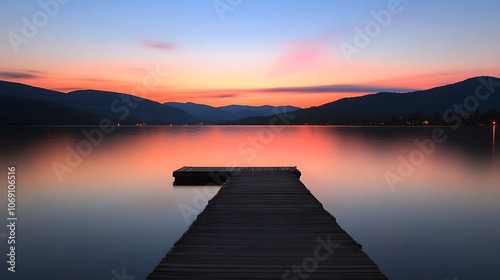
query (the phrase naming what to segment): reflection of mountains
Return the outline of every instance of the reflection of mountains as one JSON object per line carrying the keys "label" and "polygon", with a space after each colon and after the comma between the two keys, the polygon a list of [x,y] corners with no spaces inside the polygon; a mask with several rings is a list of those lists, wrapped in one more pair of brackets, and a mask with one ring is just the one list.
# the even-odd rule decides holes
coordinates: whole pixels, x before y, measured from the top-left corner
{"label": "reflection of mountains", "polygon": [[[99,124],[102,119],[107,118],[113,123],[162,125],[175,124],[219,123],[232,124],[270,124],[276,112],[289,113],[293,118],[285,118],[292,124],[384,124],[401,125],[429,123],[434,124],[443,124],[443,113],[451,109],[453,112],[447,116],[454,125],[459,118],[466,124],[485,123],[494,119],[500,119],[500,79],[491,77],[477,77],[454,84],[427,90],[403,94],[393,93],[380,93],[367,95],[362,97],[346,98],[317,107],[305,109],[289,106],[274,107],[270,106],[242,106],[236,105],[217,108],[201,104],[187,103],[168,103],[164,104],[126,94],[89,90],[71,92],[67,94],[16,83],[0,81],[0,124],[9,125],[44,124]],[[464,114],[471,114],[464,119]]]}
{"label": "reflection of mountains", "polygon": [[[409,146],[415,149],[419,149],[416,143],[418,141],[427,145],[432,137],[433,131],[437,128],[443,129],[446,136],[446,140],[443,144],[434,143],[438,153],[462,154],[470,160],[477,162],[479,167],[491,164],[483,159],[494,157],[500,161],[500,152],[493,153],[493,131],[496,135],[495,142],[497,150],[500,145],[498,127],[486,126],[465,126],[455,130],[450,126],[443,126],[439,127],[429,126],[416,127],[412,126],[337,126],[333,127],[325,127],[322,131],[322,133],[330,134],[348,143],[358,142],[375,147],[380,151],[398,149],[393,145],[400,145],[403,150],[407,151]],[[409,154],[400,154],[405,158]]]}
{"label": "reflection of mountains", "polygon": [[[57,152],[62,152],[67,153],[67,148],[76,149],[78,144],[82,141],[89,141],[89,138],[82,132],[98,129],[97,127],[79,126],[24,126],[6,126],[0,128],[0,154],[5,157],[14,156],[17,158],[30,157],[37,153],[40,149],[45,150],[51,150],[54,146]],[[163,127],[148,127],[146,131],[143,127],[133,127],[118,127],[111,133],[103,133],[103,140],[101,144],[105,145],[109,143],[110,139],[117,138],[130,139],[134,139],[135,136],[147,133],[158,133]],[[93,149],[95,148],[101,145],[93,145]],[[184,128],[183,126],[178,128]]]}

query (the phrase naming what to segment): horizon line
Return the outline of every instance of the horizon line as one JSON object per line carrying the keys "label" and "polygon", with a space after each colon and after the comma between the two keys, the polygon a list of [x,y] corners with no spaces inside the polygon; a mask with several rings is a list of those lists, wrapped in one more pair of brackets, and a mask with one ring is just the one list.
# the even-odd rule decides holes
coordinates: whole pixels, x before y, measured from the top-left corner
{"label": "horizon line", "polygon": [[304,109],[323,105],[328,103],[347,98],[352,98],[383,93],[396,93],[405,94],[418,91],[428,90],[448,85],[464,82],[468,80],[484,77],[489,77],[499,79],[498,77],[487,75],[480,75],[471,77],[452,83],[436,85],[425,89],[419,89],[406,87],[376,86],[365,84],[355,85],[357,84],[339,84],[327,85],[307,86],[285,87],[260,88],[250,89],[223,89],[203,90],[181,91],[176,91],[176,93],[187,93],[210,94],[210,97],[214,97],[214,94],[219,96],[230,97],[237,97],[247,93],[264,94],[268,93],[289,94],[296,94],[301,93],[314,94],[329,93],[336,94],[349,93],[360,94],[355,96],[345,97],[320,104],[314,105],[307,107],[289,104],[279,105],[271,105],[267,103],[258,105],[230,103],[219,106],[191,101],[182,102],[173,100],[163,102],[127,92],[87,88],[47,88],[17,81],[12,81],[0,79],[0,82],[12,83],[57,92],[63,94],[69,94],[80,91],[89,91],[104,92],[134,96],[140,98],[161,104],[169,103],[192,104],[203,105],[218,108],[230,106],[243,106],[256,107],[263,106],[282,107],[289,106]]}

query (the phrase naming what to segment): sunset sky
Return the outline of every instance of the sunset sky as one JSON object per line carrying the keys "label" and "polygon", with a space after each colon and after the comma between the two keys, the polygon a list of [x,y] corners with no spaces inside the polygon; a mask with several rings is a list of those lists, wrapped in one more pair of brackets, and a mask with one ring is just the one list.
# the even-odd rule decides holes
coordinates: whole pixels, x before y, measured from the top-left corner
{"label": "sunset sky", "polygon": [[405,92],[415,89],[424,89],[459,81],[473,76],[484,75],[500,76],[500,1],[492,0],[465,1],[401,0],[172,0],[165,1],[113,0],[48,0],[34,1],[0,0],[0,80],[14,81],[65,92],[87,88],[135,94],[160,102],[173,101],[202,103],[217,106],[232,104],[316,106],[344,97],[383,91]]}

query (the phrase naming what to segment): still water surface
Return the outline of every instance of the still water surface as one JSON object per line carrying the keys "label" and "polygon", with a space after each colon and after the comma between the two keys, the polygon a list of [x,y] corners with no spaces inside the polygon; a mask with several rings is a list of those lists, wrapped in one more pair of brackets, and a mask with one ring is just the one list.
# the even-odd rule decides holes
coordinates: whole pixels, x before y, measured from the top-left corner
{"label": "still water surface", "polygon": [[[86,139],[81,128],[2,128],[0,143],[1,221],[7,224],[6,179],[8,166],[15,165],[17,169],[17,221],[16,273],[6,272],[7,243],[5,226],[0,227],[0,279],[107,280],[126,275],[135,276],[136,280],[145,279],[189,225],[219,187],[172,187],[172,171],[185,165],[202,166],[266,166],[295,165],[303,172],[301,179],[347,232],[362,245],[364,250],[390,279],[500,279],[500,151],[496,151],[493,127],[464,127],[454,131],[444,127],[448,139],[442,144],[437,144],[434,152],[421,158],[415,140],[423,141],[430,138],[435,127],[284,127],[277,131],[257,126],[187,126],[174,127],[120,128],[103,140],[78,162],[72,157],[68,163],[68,149],[73,150]],[[67,165],[71,171],[57,175],[53,168],[54,162]],[[404,159],[412,161],[414,170],[406,168],[402,174],[397,171]],[[392,188],[385,176],[389,172],[401,177]],[[183,215],[179,209],[189,209]]]}

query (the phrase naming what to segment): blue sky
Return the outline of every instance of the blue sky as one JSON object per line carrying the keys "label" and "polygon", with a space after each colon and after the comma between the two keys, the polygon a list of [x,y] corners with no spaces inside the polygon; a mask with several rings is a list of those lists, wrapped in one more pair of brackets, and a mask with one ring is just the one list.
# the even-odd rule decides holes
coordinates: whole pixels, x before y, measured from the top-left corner
{"label": "blue sky", "polygon": [[[169,74],[169,78],[151,92],[151,98],[161,101],[191,101],[221,105],[241,102],[249,104],[280,103],[287,101],[299,106],[318,105],[341,97],[366,94],[366,88],[407,89],[418,89],[445,84],[478,75],[500,75],[498,67],[500,60],[499,12],[500,1],[352,0],[243,0],[239,5],[237,0],[169,0],[165,1],[111,0],[106,1],[84,0],[57,1],[53,0],[29,1],[1,0],[0,48],[1,56],[0,74],[32,73],[24,78],[12,79],[13,75],[0,75],[0,79],[7,79],[63,91],[84,88],[94,88],[106,90],[127,91],[141,80],[145,67],[159,67]],[[371,37],[369,44],[347,58],[341,47],[342,43],[355,46],[356,27],[365,32],[367,26],[377,21],[372,14],[387,10],[390,5],[396,5],[401,12],[391,15],[390,21]],[[23,37],[24,18],[33,23],[35,14],[45,11],[42,3],[50,4],[55,11],[28,42],[13,46],[12,34]],[[360,87],[358,92],[324,92],[320,93],[296,92],[273,94],[258,89],[319,87],[331,88]],[[218,92],[234,92],[233,97],[216,98]],[[221,18],[215,6],[229,8]]]}

